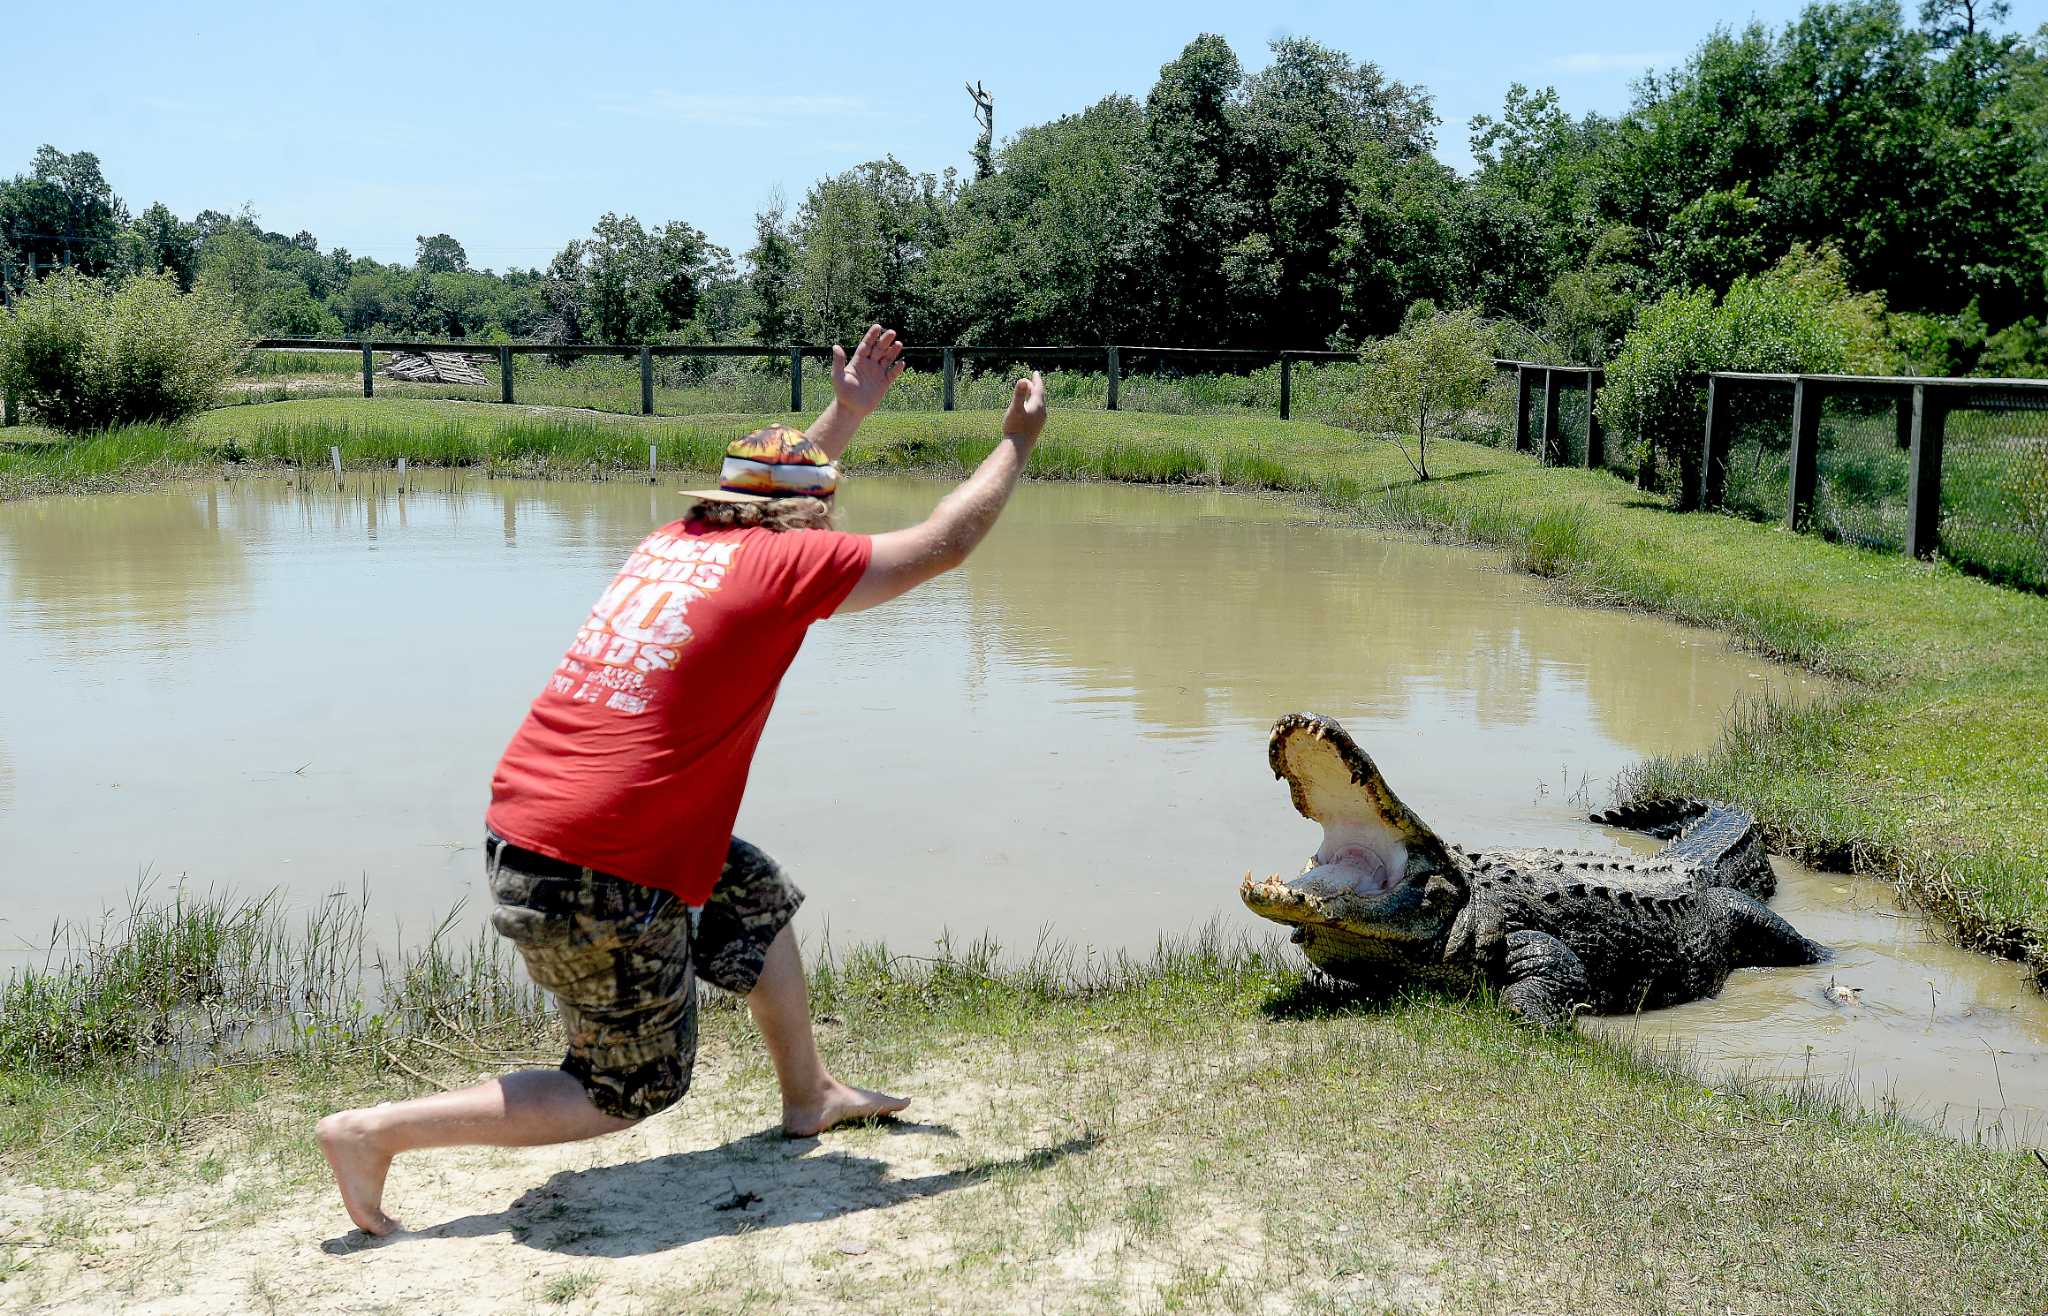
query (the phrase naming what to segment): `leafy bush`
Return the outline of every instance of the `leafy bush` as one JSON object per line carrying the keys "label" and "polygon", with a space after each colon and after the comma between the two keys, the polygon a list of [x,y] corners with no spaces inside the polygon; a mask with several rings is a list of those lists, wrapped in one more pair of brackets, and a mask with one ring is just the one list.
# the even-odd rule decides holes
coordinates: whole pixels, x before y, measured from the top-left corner
{"label": "leafy bush", "polygon": [[210,405],[243,354],[244,327],[226,300],[205,291],[181,295],[172,276],[141,274],[117,286],[66,270],[26,289],[11,313],[0,317],[0,389],[21,400],[31,417],[66,431],[80,434],[128,422],[178,420]]}
{"label": "leafy bush", "polygon": [[1874,294],[1855,295],[1848,288],[1839,256],[1829,249],[1816,254],[1797,247],[1768,272],[1736,280],[1719,304],[1705,288],[1669,293],[1644,310],[1609,367],[1597,407],[1604,426],[1630,441],[1643,487],[1676,492],[1683,505],[1696,496],[1706,402],[1707,370],[1801,373],[1853,373],[1882,371],[1887,364],[1881,300]]}
{"label": "leafy bush", "polygon": [[[1442,312],[1421,302],[1398,334],[1367,345],[1361,352],[1362,372],[1357,390],[1339,412],[1339,424],[1393,440],[1420,480],[1427,480],[1427,441],[1473,424],[1495,373],[1492,361],[1493,328],[1473,309]],[[1416,451],[1411,458],[1403,440],[1413,437]]]}

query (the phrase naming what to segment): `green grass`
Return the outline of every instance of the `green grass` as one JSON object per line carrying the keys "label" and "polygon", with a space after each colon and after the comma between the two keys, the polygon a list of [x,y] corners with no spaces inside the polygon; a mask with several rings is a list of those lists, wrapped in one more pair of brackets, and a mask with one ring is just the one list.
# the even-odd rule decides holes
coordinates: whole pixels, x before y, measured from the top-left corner
{"label": "green grass", "polygon": [[[2048,1177],[2033,1157],[1945,1139],[1883,1114],[1854,1114],[1823,1093],[1703,1082],[1670,1058],[1518,1026],[1491,1002],[1422,995],[1370,1002],[1323,986],[1278,939],[1232,942],[1213,933],[1162,945],[1150,957],[1079,960],[1053,947],[1017,963],[986,943],[916,958],[867,947],[814,966],[811,989],[828,1061],[842,1075],[912,1094],[940,1155],[949,1191],[896,1195],[889,1177],[875,1176],[798,1265],[776,1251],[788,1229],[714,1215],[738,1228],[712,1251],[684,1247],[661,1257],[659,1302],[639,1290],[651,1272],[604,1248],[535,1286],[541,1303],[571,1303],[601,1288],[623,1310],[688,1310],[743,1289],[766,1311],[818,1305],[822,1293],[898,1308],[939,1293],[947,1310],[1378,1310],[1391,1283],[1434,1311],[2038,1311],[2048,1267]],[[310,1136],[314,1116],[338,1106],[417,1094],[550,1053],[561,1038],[536,1012],[365,1049],[295,1050],[145,1078],[132,1063],[44,1075],[52,1123],[26,1137],[21,1067],[0,1067],[1,1174],[41,1185],[0,1243],[0,1293],[35,1304],[77,1259],[137,1230],[127,1212],[191,1220],[207,1184],[238,1174],[237,1210],[173,1242],[199,1268],[341,1231],[322,1166]],[[707,1001],[696,1086],[682,1107],[656,1122],[648,1146],[577,1151],[577,1165],[703,1144],[667,1210],[703,1213],[730,1189],[758,1187],[787,1212],[759,1176],[787,1156],[748,1136],[776,1118],[770,1068],[736,999]],[[513,1199],[549,1174],[529,1156],[432,1151],[436,1173],[479,1183],[479,1211],[508,1210],[512,1232],[550,1227],[548,1197]],[[828,1138],[809,1173],[836,1176],[901,1154],[886,1127]],[[852,1237],[873,1246],[876,1266],[847,1269],[830,1243]],[[131,1276],[140,1303],[177,1281],[177,1266]],[[491,1268],[503,1252],[442,1260]],[[577,1220],[592,1235],[616,1222]]]}
{"label": "green grass", "polygon": [[[1500,449],[1448,441],[1431,445],[1432,481],[1419,485],[1392,446],[1319,424],[1262,417],[1060,411],[1032,463],[1035,477],[1205,484],[1300,494],[1340,517],[1497,548],[1585,603],[1641,607],[1725,632],[1755,650],[1842,679],[1842,691],[1805,710],[1760,705],[1730,724],[1715,750],[1643,765],[1629,784],[1636,792],[1687,791],[1740,801],[1758,812],[1777,848],[1813,862],[1889,878],[1952,925],[1966,945],[2023,960],[2045,986],[2048,982],[2048,599],[1990,585],[1946,565],[1927,565],[1726,515],[1675,515],[1606,473],[1547,468]],[[644,471],[650,442],[667,468],[709,469],[729,439],[774,414],[668,420],[404,399],[318,399],[210,412],[183,430],[140,428],[73,443],[33,429],[0,446],[0,496],[68,489],[99,489],[241,465],[323,467],[334,444],[351,467],[388,466],[404,455],[414,463],[477,466],[494,472],[602,477]],[[850,469],[964,471],[984,453],[998,431],[993,412],[888,413],[872,417],[846,457]]]}

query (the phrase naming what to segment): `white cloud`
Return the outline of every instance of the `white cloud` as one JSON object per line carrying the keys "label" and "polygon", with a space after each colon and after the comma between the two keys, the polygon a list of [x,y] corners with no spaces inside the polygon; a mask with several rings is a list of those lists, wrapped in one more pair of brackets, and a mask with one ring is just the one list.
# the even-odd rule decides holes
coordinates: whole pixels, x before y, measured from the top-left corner
{"label": "white cloud", "polygon": [[659,89],[639,96],[600,98],[599,109],[632,117],[684,123],[733,127],[763,127],[811,119],[864,116],[872,112],[865,101],[856,97],[824,95],[680,93]]}
{"label": "white cloud", "polygon": [[1669,52],[1581,52],[1553,58],[1549,65],[1555,70],[1570,73],[1587,74],[1609,72],[1643,72],[1653,67],[1671,62],[1675,58]]}

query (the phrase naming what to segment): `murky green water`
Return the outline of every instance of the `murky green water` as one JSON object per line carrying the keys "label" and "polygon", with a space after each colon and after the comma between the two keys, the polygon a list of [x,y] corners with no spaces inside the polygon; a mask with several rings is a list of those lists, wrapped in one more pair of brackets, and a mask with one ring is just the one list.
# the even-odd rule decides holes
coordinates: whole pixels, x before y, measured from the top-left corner
{"label": "murky green water", "polygon": [[[812,898],[800,925],[810,942],[882,939],[911,951],[950,931],[1027,947],[1045,935],[1094,952],[1136,949],[1219,918],[1233,929],[1252,926],[1233,893],[1243,872],[1293,869],[1318,840],[1264,766],[1264,733],[1277,713],[1307,707],[1342,717],[1411,803],[1453,839],[1486,844],[1612,844],[1583,818],[1615,772],[1645,754],[1706,747],[1730,703],[1750,693],[1802,691],[1806,678],[1730,651],[1713,636],[1629,614],[1566,608],[1480,554],[1307,523],[1291,505],[1232,495],[1091,485],[1024,487],[993,538],[964,570],[886,608],[818,626],[784,685],[738,826],[784,863]],[[594,596],[635,541],[684,506],[669,486],[496,483],[436,474],[400,493],[390,476],[294,489],[274,478],[0,505],[0,658],[11,684],[0,704],[0,847],[7,945],[42,945],[52,922],[123,906],[138,883],[289,893],[307,903],[340,886],[368,888],[375,927],[418,933],[460,900],[477,914],[481,819],[492,764]],[[849,529],[876,530],[917,520],[948,486],[909,478],[858,480],[844,499]],[[1756,1043],[1776,1058],[1804,1056],[1790,1035]],[[1808,988],[1759,975],[1765,994]],[[1730,1010],[1707,1003],[1698,1035]]]}

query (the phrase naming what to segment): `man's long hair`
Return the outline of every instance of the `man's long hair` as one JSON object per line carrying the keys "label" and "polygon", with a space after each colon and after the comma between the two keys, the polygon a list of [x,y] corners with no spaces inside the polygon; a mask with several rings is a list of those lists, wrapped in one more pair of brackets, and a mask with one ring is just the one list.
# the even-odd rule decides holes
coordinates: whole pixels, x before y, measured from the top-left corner
{"label": "man's long hair", "polygon": [[735,503],[702,499],[693,505],[685,517],[687,521],[711,529],[763,528],[777,532],[833,528],[831,507],[826,501],[813,497],[797,496],[756,503]]}

